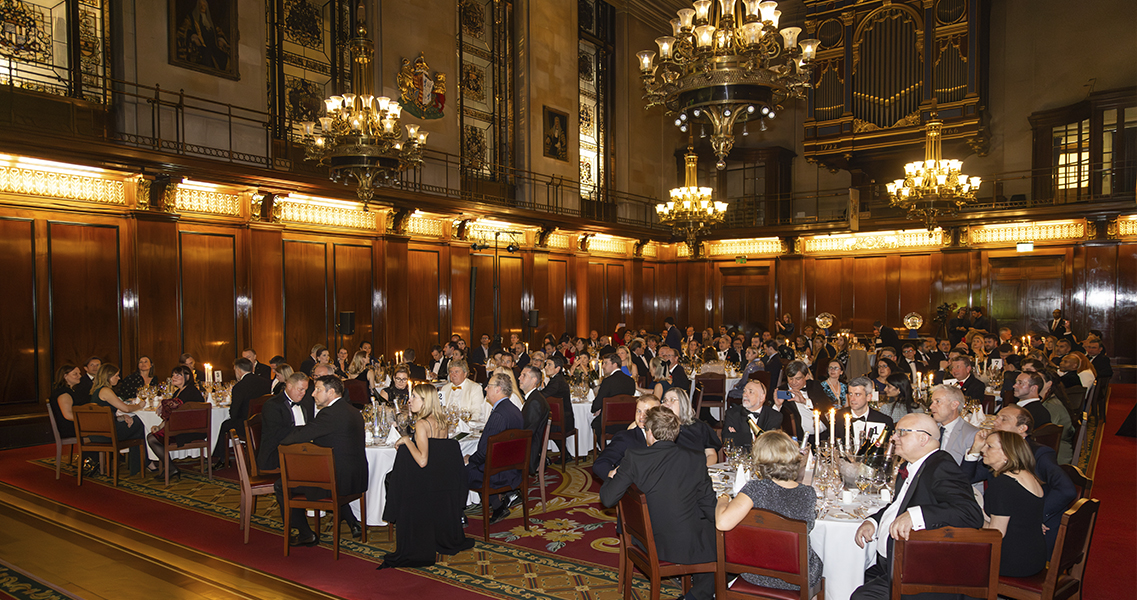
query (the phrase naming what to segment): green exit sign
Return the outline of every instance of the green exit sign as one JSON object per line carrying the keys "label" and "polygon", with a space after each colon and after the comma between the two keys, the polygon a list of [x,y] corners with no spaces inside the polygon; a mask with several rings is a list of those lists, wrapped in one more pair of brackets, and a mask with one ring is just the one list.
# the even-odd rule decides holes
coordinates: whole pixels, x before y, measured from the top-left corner
{"label": "green exit sign", "polygon": [[736,264],[746,264],[747,262],[747,257],[745,256],[737,256],[735,259]]}

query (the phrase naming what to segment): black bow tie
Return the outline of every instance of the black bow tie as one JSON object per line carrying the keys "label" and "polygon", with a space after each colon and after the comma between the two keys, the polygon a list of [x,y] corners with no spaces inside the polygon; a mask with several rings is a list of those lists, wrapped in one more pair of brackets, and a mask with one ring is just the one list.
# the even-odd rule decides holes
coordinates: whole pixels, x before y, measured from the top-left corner
{"label": "black bow tie", "polygon": [[867,416],[863,416],[859,417],[853,417],[850,422],[866,422],[867,424]]}

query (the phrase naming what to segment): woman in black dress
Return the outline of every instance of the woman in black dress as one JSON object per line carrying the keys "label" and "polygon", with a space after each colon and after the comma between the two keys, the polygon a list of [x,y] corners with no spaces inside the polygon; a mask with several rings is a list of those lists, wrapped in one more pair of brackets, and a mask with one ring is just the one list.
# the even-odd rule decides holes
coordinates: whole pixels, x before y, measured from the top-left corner
{"label": "woman in black dress", "polygon": [[371,368],[371,362],[370,358],[366,352],[361,350],[355,353],[347,369],[345,378],[352,378],[368,383],[368,390],[373,390],[376,386],[375,373]]}
{"label": "woman in black dress", "polygon": [[[171,412],[185,403],[194,402],[200,403],[205,401],[200,391],[193,383],[193,372],[183,364],[172,369],[171,382],[175,389],[175,393],[171,398],[163,399],[157,410],[157,414],[163,421],[161,425],[152,427],[146,438],[147,444],[152,452],[157,458],[156,464],[150,465],[149,469],[156,473],[155,479],[164,479],[164,474],[161,468],[165,454],[164,450],[165,424]],[[173,441],[177,444],[183,444],[202,438],[202,434],[178,434]],[[175,465],[170,464],[170,478],[180,478],[181,473]]]}
{"label": "woman in black dress", "polygon": [[[98,370],[92,383],[90,403],[111,408],[126,413],[133,413],[142,408],[143,404],[126,404],[114,393],[114,387],[120,382],[120,371],[117,366],[109,363],[103,363]],[[123,441],[145,438],[145,430],[142,420],[127,414],[115,418],[116,440]],[[129,475],[138,475],[141,471],[142,459],[139,445],[129,448],[128,461]],[[101,436],[92,436],[92,441],[103,443],[111,441]]]}
{"label": "woman in black dress", "polygon": [[1043,530],[1043,488],[1034,474],[1035,466],[1034,456],[1027,442],[1015,432],[992,431],[987,437],[982,453],[984,463],[994,471],[995,478],[989,482],[984,497],[984,511],[989,516],[985,528],[998,529],[1003,535],[1000,569],[1000,577],[1028,577],[1036,574],[1046,566],[1046,545]]}
{"label": "woman in black dress", "polygon": [[392,378],[392,384],[379,392],[380,397],[387,402],[393,403],[399,407],[405,406],[409,399],[410,385],[409,387],[410,374],[409,370],[405,365],[401,365],[396,368]]}
{"label": "woman in black dress", "polygon": [[679,446],[705,453],[708,466],[718,462],[718,452],[722,445],[720,438],[707,423],[697,418],[688,395],[685,391],[679,388],[673,387],[664,392],[661,402],[663,406],[669,409],[679,417],[681,427],[676,442]]}
{"label": "woman in black dress", "polygon": [[892,374],[901,372],[897,364],[892,360],[888,358],[877,359],[876,376],[873,380],[875,389],[880,395],[884,395],[888,377]]}
{"label": "woman in black dress", "polygon": [[342,347],[338,349],[333,365],[335,369],[335,374],[342,379],[348,378],[348,373],[349,367],[352,361],[349,361],[349,351],[345,348]]}
{"label": "woman in black dress", "polygon": [[74,419],[72,408],[80,404],[76,402],[74,388],[82,379],[81,368],[65,362],[57,371],[53,388],[49,398],[49,409],[53,414],[58,431],[61,438],[75,437]]}
{"label": "woman in black dress", "polygon": [[116,389],[116,394],[121,398],[136,398],[139,390],[151,384],[153,380],[153,367],[151,359],[147,356],[140,356],[138,363],[138,369],[133,373],[122,380]]}
{"label": "woman in black dress", "polygon": [[448,433],[438,414],[439,406],[437,390],[430,384],[419,384],[410,391],[408,406],[415,418],[410,434],[402,436],[396,443],[397,453],[394,466],[387,479],[390,484],[383,519],[396,524],[396,551],[386,555],[380,569],[395,567],[421,567],[435,564],[435,553],[453,555],[473,547],[474,540],[466,537],[461,521],[467,493],[467,476],[459,442],[448,438]]}

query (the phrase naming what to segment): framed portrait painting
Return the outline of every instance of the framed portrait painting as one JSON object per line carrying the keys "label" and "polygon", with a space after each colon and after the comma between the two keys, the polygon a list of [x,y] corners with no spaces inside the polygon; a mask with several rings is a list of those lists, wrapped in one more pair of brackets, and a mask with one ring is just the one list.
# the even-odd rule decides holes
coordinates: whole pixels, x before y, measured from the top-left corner
{"label": "framed portrait painting", "polygon": [[191,69],[234,80],[240,80],[238,55],[237,0],[168,0],[169,63],[176,66]]}
{"label": "framed portrait painting", "polygon": [[547,157],[568,162],[568,114],[544,105],[543,110],[543,154]]}

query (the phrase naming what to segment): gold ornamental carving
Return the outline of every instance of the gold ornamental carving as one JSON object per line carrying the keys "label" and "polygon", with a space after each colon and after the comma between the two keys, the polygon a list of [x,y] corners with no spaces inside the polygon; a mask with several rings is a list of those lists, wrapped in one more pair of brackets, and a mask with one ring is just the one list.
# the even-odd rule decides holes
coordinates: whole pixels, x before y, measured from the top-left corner
{"label": "gold ornamental carving", "polygon": [[1088,228],[1085,219],[1068,221],[1034,222],[979,226],[969,228],[968,237],[970,245],[987,244],[1012,244],[1020,242],[1059,241],[1076,241],[1085,240]]}
{"label": "gold ornamental carving", "polygon": [[125,205],[125,186],[123,181],[83,175],[17,167],[0,167],[0,192],[6,192],[41,197],[88,201],[108,204]]}

